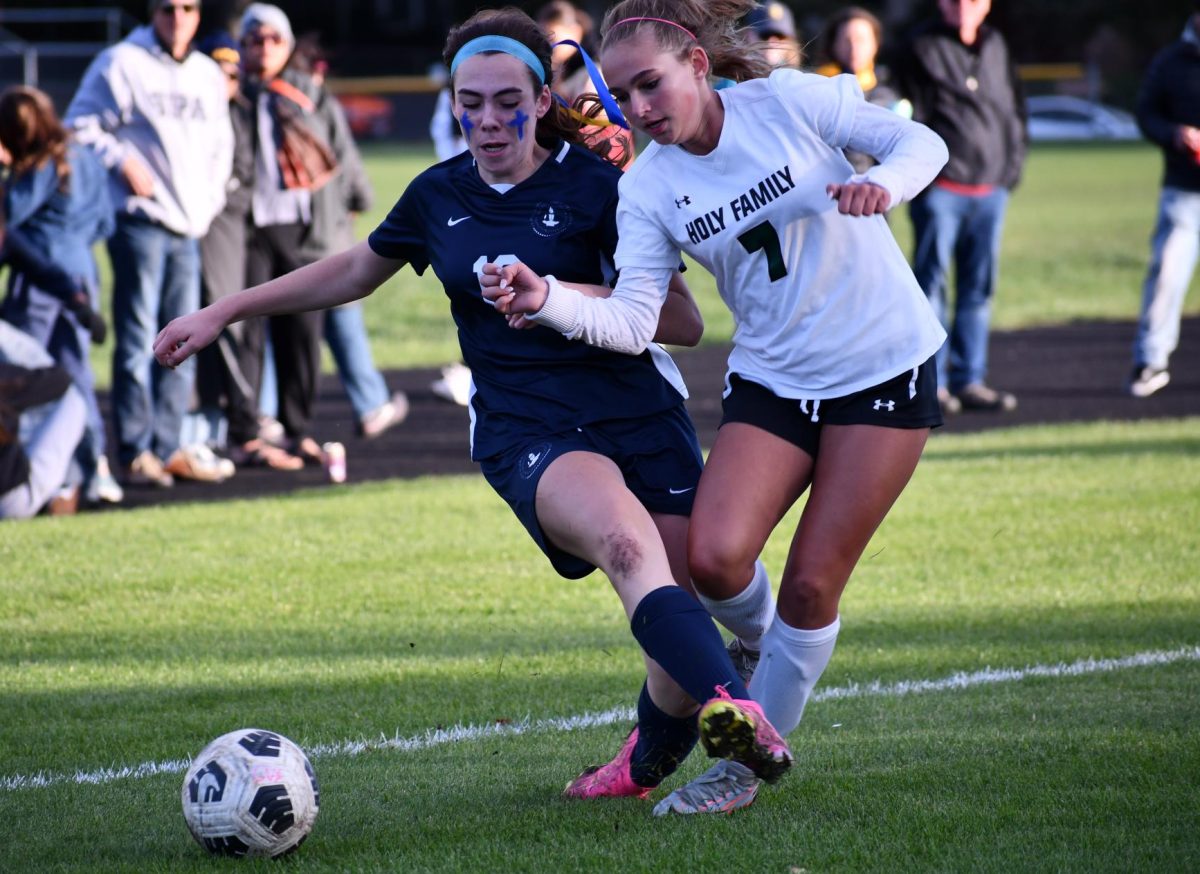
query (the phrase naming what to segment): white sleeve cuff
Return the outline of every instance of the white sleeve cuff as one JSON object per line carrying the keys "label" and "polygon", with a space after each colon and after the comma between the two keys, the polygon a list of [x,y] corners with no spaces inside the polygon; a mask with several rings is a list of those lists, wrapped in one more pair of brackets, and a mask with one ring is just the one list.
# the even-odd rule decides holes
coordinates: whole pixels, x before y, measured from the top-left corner
{"label": "white sleeve cuff", "polygon": [[579,314],[584,296],[579,292],[565,288],[552,274],[544,277],[548,287],[547,297],[541,309],[527,316],[529,320],[567,335],[573,333],[579,321]]}

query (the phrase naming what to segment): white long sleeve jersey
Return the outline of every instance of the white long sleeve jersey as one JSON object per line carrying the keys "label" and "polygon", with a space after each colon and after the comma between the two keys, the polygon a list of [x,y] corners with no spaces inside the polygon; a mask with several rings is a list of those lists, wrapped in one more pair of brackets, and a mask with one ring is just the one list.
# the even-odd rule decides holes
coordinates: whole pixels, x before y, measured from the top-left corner
{"label": "white long sleeve jersey", "polygon": [[[618,212],[619,244],[614,258],[621,277],[610,299],[587,298],[555,285],[537,320],[572,337],[628,352],[640,351],[653,335],[669,277],[685,252],[714,275],[720,293],[736,322],[729,370],[764,385],[781,397],[824,399],[862,390],[919,365],[937,350],[946,337],[883,216],[842,216],[826,191],[827,184],[866,179],[888,190],[892,207],[915,196],[929,184],[948,158],[944,142],[929,129],[866,102],[853,76],[827,77],[780,69],[766,79],[753,80],[719,92],[726,113],[718,145],[708,155],[693,155],[678,146],[650,145],[621,180]],[[857,177],[841,151],[846,147],[875,156],[881,163]]]}

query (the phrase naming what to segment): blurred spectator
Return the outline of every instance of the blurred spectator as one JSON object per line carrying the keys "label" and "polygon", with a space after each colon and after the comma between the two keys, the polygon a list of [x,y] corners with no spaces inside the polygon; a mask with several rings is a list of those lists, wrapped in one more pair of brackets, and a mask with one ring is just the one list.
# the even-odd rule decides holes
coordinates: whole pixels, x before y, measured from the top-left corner
{"label": "blurred spectator", "polygon": [[[372,193],[344,116],[336,100],[308,74],[287,67],[295,42],[289,19],[278,6],[258,2],[248,6],[241,20],[242,67],[247,77],[243,89],[255,110],[255,184],[251,204],[253,230],[248,253],[247,285],[254,286],[347,248],[353,241],[352,213],[369,208]],[[320,362],[320,343],[326,314],[319,311],[271,317],[269,322],[278,392],[278,417],[285,430],[287,449],[308,461],[322,463],[325,455],[310,433]]]}
{"label": "blurred spectator", "polygon": [[25,247],[27,256],[56,265],[70,280],[67,293],[43,286],[16,262],[10,272],[7,295],[0,316],[37,341],[71,377],[88,407],[87,429],[77,451],[70,480],[83,486],[88,503],[121,502],[124,494],[111,473],[105,451],[106,431],[94,390],[94,378],[89,357],[89,342],[102,343],[107,329],[99,312],[98,272],[92,253],[93,243],[112,234],[113,215],[103,168],[89,150],[70,142],[48,96],[37,89],[13,85],[0,96],[0,139],[11,161],[4,202],[10,245]]}
{"label": "blurred spectator", "polygon": [[[335,362],[340,380],[351,404],[361,436],[373,438],[406,419],[409,406],[407,396],[402,392],[390,393],[384,377],[375,366],[365,323],[362,302],[354,302],[325,311],[323,333]],[[322,87],[329,67],[318,39],[313,34],[299,40],[288,66],[301,73],[307,72],[317,87]],[[349,224],[339,248],[348,248],[354,244],[353,225]],[[367,188],[366,200],[372,196]]]}
{"label": "blurred spectator", "polygon": [[442,64],[438,63],[431,68],[430,76],[441,80],[443,84],[438,93],[430,123],[429,133],[434,146],[435,154],[438,162],[447,160],[467,150],[467,145],[460,126],[453,116],[450,88],[444,82],[447,77],[447,72]]}
{"label": "blurred spectator", "polygon": [[32,517],[52,502],[58,503],[55,512],[74,512],[78,499],[78,488],[61,491],[71,460],[83,435],[87,418],[87,404],[65,369],[58,367],[37,341],[6,322],[0,321],[0,519]]}
{"label": "blurred spectator", "polygon": [[[938,354],[939,397],[944,414],[963,410],[1008,411],[1016,408],[1016,396],[985,384],[992,298],[997,284],[1001,236],[1010,192],[1019,182],[1027,148],[1024,100],[1004,37],[985,23],[991,0],[938,0],[939,17],[917,28],[897,64],[901,91],[913,102],[913,117],[936,131],[948,145],[950,158],[938,179],[909,205],[915,236],[913,271],[950,336]],[[952,319],[947,299],[948,276],[953,262],[957,280]]]}
{"label": "blurred spectator", "polygon": [[[249,215],[254,182],[254,116],[250,102],[241,94],[240,52],[238,43],[226,32],[216,32],[207,38],[200,48],[212,57],[224,75],[234,142],[232,172],[227,183],[224,208],[214,219],[200,243],[203,304],[209,304],[245,288]],[[248,343],[246,322],[229,326],[215,342],[197,357],[196,393],[205,419],[225,417],[227,453],[236,465],[266,466],[282,470],[298,470],[304,466],[302,460],[265,440],[260,434],[258,388],[263,350],[257,336]],[[260,319],[255,327],[262,332]]]}
{"label": "blurred spectator", "polygon": [[[823,54],[827,61],[816,71],[827,76],[850,74],[856,77],[867,101],[895,112],[907,118],[912,118],[912,104],[899,96],[898,91],[892,86],[887,68],[875,62],[883,41],[882,23],[876,16],[862,7],[852,6],[844,9],[833,15],[827,24],[822,45]],[[876,163],[872,157],[863,153],[846,150],[847,157],[857,173],[863,173]]]}
{"label": "blurred spectator", "polygon": [[1157,218],[1151,245],[1151,259],[1145,281],[1128,391],[1135,397],[1148,397],[1169,383],[1168,361],[1178,344],[1183,304],[1200,254],[1200,2],[1196,3],[1181,37],[1154,57],[1138,95],[1137,118],[1143,134],[1162,149],[1164,160],[1164,171]]}
{"label": "blurred spectator", "polygon": [[786,4],[777,0],[769,0],[771,2],[761,3],[746,16],[745,24],[763,44],[763,55],[768,64],[775,67],[799,68],[803,60],[803,54],[792,11]]}
{"label": "blurred spectator", "polygon": [[113,270],[113,324],[115,336],[112,395],[119,464],[128,483],[170,487],[175,476],[217,482],[229,474],[228,466],[203,447],[180,447],[181,424],[194,388],[194,364],[171,371],[156,365],[150,349],[159,329],[171,319],[199,308],[200,272],[198,241],[222,206],[231,163],[232,141],[223,75],[212,59],[191,49],[200,18],[199,0],[156,0],[150,4],[152,24],[135,29],[125,40],[101,53],[89,67],[66,115],[79,141],[91,147],[109,172],[110,192],[117,212],[116,229],[108,244]]}

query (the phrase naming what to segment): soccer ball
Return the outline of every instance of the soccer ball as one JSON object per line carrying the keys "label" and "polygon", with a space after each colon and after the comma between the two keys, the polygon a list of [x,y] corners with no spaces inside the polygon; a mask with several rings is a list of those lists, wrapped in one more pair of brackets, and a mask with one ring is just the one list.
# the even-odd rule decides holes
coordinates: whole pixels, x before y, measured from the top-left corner
{"label": "soccer ball", "polygon": [[212,854],[242,857],[275,857],[294,850],[308,835],[319,811],[319,792],[315,773],[303,751],[285,736],[269,731],[250,728],[227,733],[213,741],[195,758],[184,779],[181,796],[184,818],[194,838]]}

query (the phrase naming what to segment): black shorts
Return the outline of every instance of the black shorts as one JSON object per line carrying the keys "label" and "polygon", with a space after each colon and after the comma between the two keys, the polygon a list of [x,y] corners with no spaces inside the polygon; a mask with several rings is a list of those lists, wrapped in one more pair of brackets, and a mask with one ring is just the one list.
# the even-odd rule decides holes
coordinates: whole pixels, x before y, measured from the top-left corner
{"label": "black shorts", "polygon": [[936,368],[932,357],[917,368],[900,374],[877,385],[845,396],[820,400],[781,398],[762,385],[732,374],[729,379],[730,389],[724,398],[722,424],[737,422],[753,425],[792,443],[814,458],[818,455],[822,425],[855,425],[862,424],[903,429],[937,428],[943,421],[937,397]]}
{"label": "black shorts", "polygon": [[690,516],[703,461],[695,428],[683,404],[652,416],[595,422],[567,432],[533,436],[508,451],[479,461],[483,474],[493,489],[503,498],[560,575],[572,579],[582,578],[596,569],[594,565],[555,546],[546,537],[536,516],[536,493],[540,477],[556,458],[571,451],[593,452],[609,458],[619,467],[627,486],[650,513]]}

